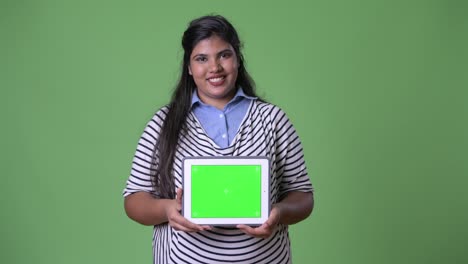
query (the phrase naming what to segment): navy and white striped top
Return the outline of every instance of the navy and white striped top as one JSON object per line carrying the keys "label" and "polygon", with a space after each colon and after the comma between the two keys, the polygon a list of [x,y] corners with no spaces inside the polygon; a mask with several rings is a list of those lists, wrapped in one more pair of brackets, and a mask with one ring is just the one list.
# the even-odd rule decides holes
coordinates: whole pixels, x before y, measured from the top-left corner
{"label": "navy and white striped top", "polygon": [[[253,100],[236,136],[227,148],[222,148],[206,135],[200,123],[193,113],[189,114],[186,123],[188,129],[186,133],[181,133],[179,140],[174,163],[175,187],[181,188],[181,177],[182,161],[183,157],[206,156],[267,156],[270,160],[271,180],[270,193],[271,203],[274,204],[290,191],[312,192],[313,189],[307,173],[301,144],[294,128],[285,114],[279,107],[257,100]],[[291,263],[290,244],[287,225],[280,225],[272,236],[266,239],[252,237],[235,228],[215,227],[211,230],[194,233],[175,231],[167,223],[154,226],[153,241],[154,264],[172,263]],[[163,107],[154,116],[147,125],[139,141],[129,178],[124,193],[124,197],[139,191],[150,192],[158,197],[158,190],[154,190],[151,184],[150,175],[156,173],[151,168],[156,139],[158,138],[161,127],[168,111],[168,107]]]}

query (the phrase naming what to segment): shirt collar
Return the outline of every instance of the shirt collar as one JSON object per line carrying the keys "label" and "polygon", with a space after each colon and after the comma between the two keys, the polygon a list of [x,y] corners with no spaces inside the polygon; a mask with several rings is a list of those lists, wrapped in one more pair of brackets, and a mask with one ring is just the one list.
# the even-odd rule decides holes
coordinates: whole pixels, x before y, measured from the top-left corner
{"label": "shirt collar", "polygon": [[[237,91],[234,97],[229,101],[227,105],[242,98],[250,99],[251,100],[257,99],[257,97],[250,96],[246,95],[241,87],[237,90]],[[191,107],[193,107],[198,104],[205,105],[207,105],[206,104],[202,102],[200,98],[198,97],[197,90],[195,89],[192,94]]]}

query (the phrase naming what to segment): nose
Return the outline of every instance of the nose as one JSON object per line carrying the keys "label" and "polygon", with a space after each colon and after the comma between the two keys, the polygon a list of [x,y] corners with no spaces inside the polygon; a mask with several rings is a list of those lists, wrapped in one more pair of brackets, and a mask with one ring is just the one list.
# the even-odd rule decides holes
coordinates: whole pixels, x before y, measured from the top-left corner
{"label": "nose", "polygon": [[213,60],[211,64],[210,65],[210,72],[218,72],[222,71],[222,66],[219,60]]}

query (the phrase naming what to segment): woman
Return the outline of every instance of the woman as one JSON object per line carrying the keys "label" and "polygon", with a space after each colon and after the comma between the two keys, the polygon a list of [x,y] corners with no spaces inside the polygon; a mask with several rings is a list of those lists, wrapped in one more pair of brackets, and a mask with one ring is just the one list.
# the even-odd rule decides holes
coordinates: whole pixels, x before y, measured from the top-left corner
{"label": "woman", "polygon": [[[299,139],[293,127],[282,110],[259,99],[254,90],[254,83],[246,71],[241,50],[241,44],[236,31],[226,19],[220,16],[205,16],[192,21],[183,35],[182,42],[184,53],[181,76],[170,103],[159,110],[148,124],[139,142],[133,162],[131,173],[124,191],[126,212],[130,218],[142,224],[154,226],[153,245],[154,263],[291,263],[288,226],[307,218],[313,209],[313,195],[305,164]],[[180,214],[182,193],[181,186],[181,166],[183,157],[195,156],[265,156],[270,158],[271,177],[270,195],[272,207],[268,220],[258,227],[239,225],[234,228],[203,226],[191,223]]]}

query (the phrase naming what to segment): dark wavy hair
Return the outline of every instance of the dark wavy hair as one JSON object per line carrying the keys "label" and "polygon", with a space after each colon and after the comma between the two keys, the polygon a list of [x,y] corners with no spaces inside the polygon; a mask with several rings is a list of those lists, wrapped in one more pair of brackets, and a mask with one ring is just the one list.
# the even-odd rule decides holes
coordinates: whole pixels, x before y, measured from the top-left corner
{"label": "dark wavy hair", "polygon": [[182,46],[184,50],[184,54],[181,69],[181,74],[172,96],[171,100],[168,106],[168,113],[163,123],[159,138],[154,155],[154,157],[159,157],[158,165],[156,169],[156,173],[152,178],[153,187],[158,191],[160,198],[175,199],[175,186],[173,172],[173,163],[177,145],[180,134],[185,128],[185,121],[190,110],[192,93],[196,88],[193,78],[189,73],[188,69],[193,48],[202,40],[215,36],[219,37],[231,45],[235,51],[239,65],[238,74],[236,81],[236,88],[242,87],[245,94],[251,96],[258,97],[255,92],[255,83],[246,70],[243,56],[241,50],[242,44],[235,29],[227,19],[218,15],[211,15],[198,18],[190,22],[182,37]]}

